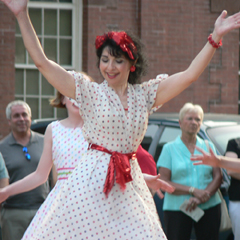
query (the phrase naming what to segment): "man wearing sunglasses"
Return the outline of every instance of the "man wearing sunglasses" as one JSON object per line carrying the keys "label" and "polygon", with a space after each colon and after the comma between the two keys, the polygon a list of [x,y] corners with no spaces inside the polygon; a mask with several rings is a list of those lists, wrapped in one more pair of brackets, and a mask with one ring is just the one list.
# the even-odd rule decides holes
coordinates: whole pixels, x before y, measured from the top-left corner
{"label": "man wearing sunglasses", "polygon": [[[6,115],[11,131],[4,139],[0,141],[0,151],[2,154],[10,177],[9,182],[10,184],[21,179],[35,171],[41,156],[43,148],[43,135],[37,133],[30,130],[31,122],[31,110],[28,104],[23,101],[17,100],[9,103],[6,109]],[[8,198],[4,203],[1,211],[2,229],[2,236],[3,240],[20,240],[29,224],[40,206],[46,198],[49,191],[48,183],[46,183],[33,190],[17,195]]]}

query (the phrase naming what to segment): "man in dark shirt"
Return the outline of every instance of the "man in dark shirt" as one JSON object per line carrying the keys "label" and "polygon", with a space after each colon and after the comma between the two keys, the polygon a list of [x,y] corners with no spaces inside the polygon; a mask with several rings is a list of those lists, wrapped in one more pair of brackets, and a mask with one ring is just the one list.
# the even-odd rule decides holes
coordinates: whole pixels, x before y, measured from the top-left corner
{"label": "man in dark shirt", "polygon": [[[36,170],[39,161],[43,150],[43,135],[34,132],[30,130],[31,122],[31,110],[27,103],[18,100],[9,103],[6,109],[6,115],[11,131],[11,133],[4,138],[0,143],[0,152],[2,153],[10,178],[9,182],[10,184],[23,178]],[[20,240],[38,209],[45,199],[49,191],[48,183],[46,183],[33,190],[17,195],[10,197],[3,203],[3,207],[1,212],[2,228],[2,234],[3,240]]]}

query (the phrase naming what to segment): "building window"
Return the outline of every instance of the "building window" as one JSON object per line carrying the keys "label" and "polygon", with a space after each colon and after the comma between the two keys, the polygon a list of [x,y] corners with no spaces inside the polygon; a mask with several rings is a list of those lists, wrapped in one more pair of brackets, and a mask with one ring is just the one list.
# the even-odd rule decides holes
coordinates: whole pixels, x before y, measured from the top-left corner
{"label": "building window", "polygon": [[[82,14],[82,0],[38,0],[38,1],[29,1],[29,14],[38,37],[48,58],[58,63],[67,70],[81,70],[81,44],[82,22],[81,18]],[[52,108],[49,104],[49,99],[55,96],[56,91],[39,72],[30,56],[25,49],[18,24],[16,24],[16,36],[15,73],[15,98],[26,101],[30,106],[32,110],[32,119],[43,118],[64,118],[67,114],[65,110]]]}

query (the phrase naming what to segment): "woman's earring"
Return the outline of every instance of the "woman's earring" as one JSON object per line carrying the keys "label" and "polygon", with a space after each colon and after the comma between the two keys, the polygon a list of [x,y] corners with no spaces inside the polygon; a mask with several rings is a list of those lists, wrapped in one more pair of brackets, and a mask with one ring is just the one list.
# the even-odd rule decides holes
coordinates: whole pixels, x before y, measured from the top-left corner
{"label": "woman's earring", "polygon": [[130,71],[133,72],[137,69],[136,68],[135,66],[131,66]]}

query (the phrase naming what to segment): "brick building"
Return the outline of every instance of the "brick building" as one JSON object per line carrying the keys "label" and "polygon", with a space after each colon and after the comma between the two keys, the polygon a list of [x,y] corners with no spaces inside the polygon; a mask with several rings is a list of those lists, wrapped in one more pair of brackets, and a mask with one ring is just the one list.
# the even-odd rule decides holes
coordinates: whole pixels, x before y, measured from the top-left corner
{"label": "brick building", "polygon": [[[227,9],[229,14],[240,11],[240,1],[230,0],[122,0],[53,0],[43,1],[29,1],[29,11],[36,31],[48,57],[57,62],[67,69],[83,70],[88,73],[95,79],[101,79],[96,66],[96,61],[94,45],[95,37],[110,29],[119,29],[130,30],[139,35],[146,47],[149,64],[149,71],[143,81],[154,77],[160,73],[166,73],[171,74],[186,69],[190,63],[207,41],[208,34],[212,32],[215,20],[223,9]],[[55,91],[38,72],[24,48],[19,30],[14,17],[2,3],[0,3],[0,97],[1,101],[0,108],[0,138],[8,134],[8,126],[5,117],[5,108],[8,102],[15,99],[22,99],[28,102],[33,111],[33,118],[60,117],[65,114],[49,107],[48,102],[49,97],[53,96]],[[203,73],[199,80],[178,96],[163,106],[160,110],[166,112],[176,112],[187,101],[202,105],[205,112],[226,113],[238,113],[239,105],[239,30],[234,30],[223,39],[223,47],[217,51],[209,66]]]}

